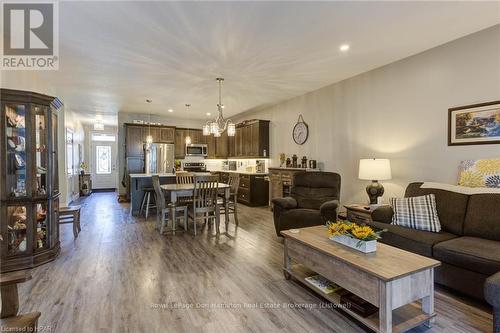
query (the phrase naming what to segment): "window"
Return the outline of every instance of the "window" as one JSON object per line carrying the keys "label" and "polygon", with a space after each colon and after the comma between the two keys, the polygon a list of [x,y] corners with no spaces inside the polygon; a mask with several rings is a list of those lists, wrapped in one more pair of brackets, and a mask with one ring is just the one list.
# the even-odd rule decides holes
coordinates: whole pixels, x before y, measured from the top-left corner
{"label": "window", "polygon": [[66,148],[67,154],[66,158],[67,166],[67,173],[68,175],[72,175],[74,174],[73,165],[74,161],[73,150],[73,133],[71,130],[67,129],[66,134]]}
{"label": "window", "polygon": [[111,172],[111,146],[98,146],[100,145],[96,146],[96,174],[110,174]]}
{"label": "window", "polygon": [[116,138],[115,135],[110,134],[94,133],[93,132],[91,139],[92,137],[92,141],[96,141],[115,142]]}

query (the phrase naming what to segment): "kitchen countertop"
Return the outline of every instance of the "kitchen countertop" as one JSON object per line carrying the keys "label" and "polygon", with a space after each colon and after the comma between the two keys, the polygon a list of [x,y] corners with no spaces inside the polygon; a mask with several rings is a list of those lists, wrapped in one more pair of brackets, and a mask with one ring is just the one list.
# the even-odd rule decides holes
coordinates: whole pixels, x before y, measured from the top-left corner
{"label": "kitchen countertop", "polygon": [[[130,174],[128,175],[132,178],[149,178],[153,176],[153,175],[157,175],[160,177],[174,177],[177,175],[174,173],[168,173],[150,174],[141,173],[137,173],[135,174]],[[211,174],[207,171],[208,172],[196,172],[193,174],[198,175],[207,175]]]}
{"label": "kitchen countertop", "polygon": [[250,172],[246,171],[228,170],[214,170],[210,172],[216,172],[231,173],[235,173],[249,175],[268,175],[268,173]]}
{"label": "kitchen countertop", "polygon": [[299,171],[321,171],[320,169],[302,168],[296,168],[276,167],[270,167],[267,169],[282,170]]}

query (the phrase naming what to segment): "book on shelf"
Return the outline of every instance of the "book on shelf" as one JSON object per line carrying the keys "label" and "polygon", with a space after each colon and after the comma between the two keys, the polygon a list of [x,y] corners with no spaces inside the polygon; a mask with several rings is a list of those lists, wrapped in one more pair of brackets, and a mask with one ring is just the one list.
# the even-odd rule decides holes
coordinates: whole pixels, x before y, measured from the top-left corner
{"label": "book on shelf", "polygon": [[305,279],[306,282],[318,289],[322,292],[326,294],[330,294],[337,291],[342,289],[340,286],[332,282],[324,277],[320,275],[313,275],[306,278]]}

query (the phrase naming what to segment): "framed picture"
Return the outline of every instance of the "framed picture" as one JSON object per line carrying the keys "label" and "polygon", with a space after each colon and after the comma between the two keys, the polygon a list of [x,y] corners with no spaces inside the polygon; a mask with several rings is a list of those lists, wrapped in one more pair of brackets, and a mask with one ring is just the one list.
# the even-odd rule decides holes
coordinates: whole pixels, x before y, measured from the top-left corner
{"label": "framed picture", "polygon": [[459,145],[500,144],[500,101],[491,102],[458,107],[449,109],[448,130],[448,146]]}

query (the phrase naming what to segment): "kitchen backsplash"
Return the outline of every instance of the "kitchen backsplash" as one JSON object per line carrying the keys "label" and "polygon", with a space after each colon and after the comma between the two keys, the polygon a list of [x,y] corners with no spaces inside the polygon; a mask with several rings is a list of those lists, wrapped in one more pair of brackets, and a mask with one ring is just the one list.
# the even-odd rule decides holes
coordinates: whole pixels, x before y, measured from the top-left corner
{"label": "kitchen backsplash", "polygon": [[256,167],[256,161],[261,160],[265,161],[265,172],[269,171],[268,170],[269,164],[269,159],[206,159],[204,161],[206,165],[207,170],[212,171],[222,171],[224,162],[228,161],[237,163],[236,164],[237,171],[246,171],[248,167]]}

